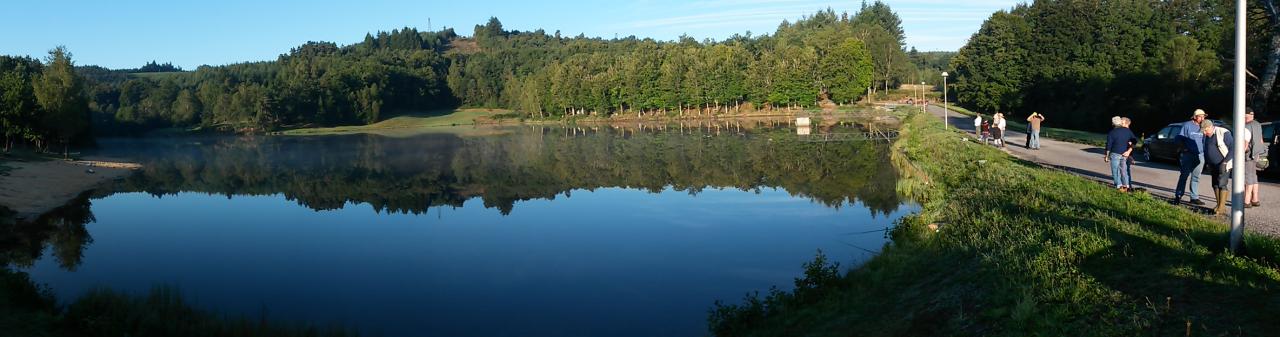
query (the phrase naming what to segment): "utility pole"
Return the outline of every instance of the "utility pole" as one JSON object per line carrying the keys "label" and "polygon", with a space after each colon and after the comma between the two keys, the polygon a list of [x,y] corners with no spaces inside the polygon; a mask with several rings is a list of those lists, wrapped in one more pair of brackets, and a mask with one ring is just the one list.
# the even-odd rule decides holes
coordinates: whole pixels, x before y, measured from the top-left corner
{"label": "utility pole", "polygon": [[[1234,91],[1233,103],[1234,107],[1232,133],[1234,137],[1231,152],[1234,168],[1231,172],[1232,177],[1230,250],[1234,253],[1240,253],[1242,246],[1242,241],[1245,225],[1243,216],[1244,170],[1253,168],[1244,167],[1245,161],[1244,149],[1245,145],[1244,133],[1246,129],[1244,120],[1246,95],[1246,60],[1247,42],[1246,27],[1247,21],[1245,0],[1236,0],[1236,17]],[[1261,135],[1252,135],[1258,137]]]}

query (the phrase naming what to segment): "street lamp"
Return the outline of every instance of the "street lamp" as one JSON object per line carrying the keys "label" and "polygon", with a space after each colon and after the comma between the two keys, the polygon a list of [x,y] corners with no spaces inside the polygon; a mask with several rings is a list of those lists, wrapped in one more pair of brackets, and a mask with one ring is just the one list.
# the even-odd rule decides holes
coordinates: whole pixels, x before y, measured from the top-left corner
{"label": "street lamp", "polygon": [[943,79],[944,85],[944,129],[949,128],[949,110],[947,98],[947,78],[949,74],[947,72],[943,72],[941,75]]}
{"label": "street lamp", "polygon": [[[1235,56],[1233,108],[1233,135],[1244,135],[1245,129],[1246,74],[1247,32],[1247,15],[1246,0],[1236,0]],[[1245,223],[1243,201],[1244,187],[1244,169],[1253,169],[1238,167],[1232,171],[1231,198],[1232,204],[1229,241],[1229,245],[1231,253],[1239,253],[1242,247]],[[1245,155],[1243,151],[1245,147],[1244,137],[1235,137],[1231,152],[1234,163],[1245,163]]]}
{"label": "street lamp", "polygon": [[922,111],[927,111],[927,104],[925,101],[925,88],[926,82],[921,81],[920,86],[920,102],[922,109]]}

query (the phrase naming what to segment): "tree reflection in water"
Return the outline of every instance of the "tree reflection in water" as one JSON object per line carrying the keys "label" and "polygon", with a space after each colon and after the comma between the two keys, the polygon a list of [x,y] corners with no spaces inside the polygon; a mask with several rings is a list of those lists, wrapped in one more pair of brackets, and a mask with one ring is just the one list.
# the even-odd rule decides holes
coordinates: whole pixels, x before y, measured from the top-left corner
{"label": "tree reflection in water", "polygon": [[[696,194],[707,188],[732,188],[749,191],[775,187],[833,208],[859,202],[876,214],[887,215],[897,210],[903,202],[895,187],[900,173],[890,161],[888,144],[881,142],[810,143],[799,140],[790,129],[773,127],[768,123],[718,122],[714,124],[624,127],[515,127],[479,136],[451,134],[426,134],[398,137],[363,135],[308,137],[222,137],[125,139],[103,140],[103,155],[140,160],[144,170],[107,188],[87,194],[29,224],[5,224],[0,245],[4,265],[29,266],[38,259],[47,243],[63,268],[73,270],[79,265],[83,250],[92,241],[84,225],[93,221],[89,200],[123,192],[146,192],[159,197],[184,192],[199,192],[231,196],[279,194],[313,210],[339,209],[350,203],[369,203],[376,211],[421,214],[433,207],[459,207],[468,200],[479,197],[485,206],[509,215],[519,200],[567,198],[574,189],[628,188],[659,192],[669,188]],[[853,131],[827,125],[822,132]]]}
{"label": "tree reflection in water", "polygon": [[85,225],[96,220],[91,212],[90,191],[82,194],[68,204],[51,211],[30,222],[0,221],[0,267],[9,266],[30,267],[42,257],[46,245],[52,246],[52,253],[62,268],[73,271],[80,265],[84,250],[93,241]]}

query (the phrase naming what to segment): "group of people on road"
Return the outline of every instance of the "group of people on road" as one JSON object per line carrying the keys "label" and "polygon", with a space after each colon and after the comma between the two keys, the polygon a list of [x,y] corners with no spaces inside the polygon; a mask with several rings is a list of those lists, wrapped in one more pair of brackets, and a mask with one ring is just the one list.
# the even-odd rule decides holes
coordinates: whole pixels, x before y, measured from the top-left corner
{"label": "group of people on road", "polygon": [[[1003,113],[995,113],[990,121],[984,120],[981,115],[976,115],[974,121],[975,130],[978,134],[980,141],[1000,147],[1006,147],[1005,136],[1005,132],[1007,128],[1007,121]],[[1025,147],[1029,149],[1036,150],[1040,149],[1040,139],[1041,124],[1045,119],[1044,115],[1034,112],[1027,119],[1027,141]]]}
{"label": "group of people on road", "polygon": [[[1245,182],[1244,207],[1249,208],[1261,206],[1258,172],[1266,167],[1258,165],[1259,161],[1267,158],[1268,147],[1263,141],[1261,124],[1255,120],[1254,110],[1247,108],[1245,118],[1245,162],[1241,165],[1235,165],[1231,151],[1234,137],[1231,131],[1208,120],[1205,110],[1198,109],[1193,112],[1191,119],[1181,124],[1181,132],[1174,138],[1179,150],[1179,175],[1172,203],[1178,205],[1189,190],[1189,203],[1200,207],[1207,204],[1199,199],[1199,181],[1202,174],[1210,175],[1217,203],[1213,209],[1215,214],[1225,214],[1227,201],[1230,197],[1230,182],[1232,169],[1244,169]],[[1104,153],[1104,160],[1110,164],[1114,187],[1122,192],[1134,190],[1132,170],[1140,140],[1130,128],[1133,121],[1126,117],[1116,116],[1111,118],[1112,130],[1108,133]],[[995,113],[989,121],[978,115],[974,119],[975,132],[983,143],[1006,148],[1005,133],[1007,122],[1003,113]],[[1041,126],[1046,117],[1034,111],[1027,119],[1027,149],[1039,150]]]}
{"label": "group of people on road", "polygon": [[1267,157],[1267,146],[1263,143],[1261,125],[1255,120],[1254,111],[1247,107],[1245,118],[1246,123],[1243,134],[1245,146],[1245,162],[1241,164],[1233,162],[1232,145],[1235,139],[1231,131],[1208,120],[1206,111],[1199,109],[1195,110],[1190,120],[1181,124],[1181,131],[1174,139],[1179,148],[1179,175],[1172,203],[1179,204],[1184,196],[1189,192],[1189,203],[1198,206],[1206,205],[1199,197],[1199,177],[1206,172],[1211,176],[1211,183],[1217,202],[1213,210],[1216,215],[1224,215],[1226,211],[1226,204],[1231,192],[1230,186],[1232,169],[1243,169],[1246,187],[1243,207],[1250,208],[1260,206],[1258,172],[1258,160]]}
{"label": "group of people on road", "polygon": [[1004,136],[1004,132],[1008,126],[1002,113],[995,113],[990,121],[983,120],[981,115],[977,115],[974,122],[976,130],[980,130],[979,136],[981,141],[986,144],[992,144],[999,147],[1005,147]]}

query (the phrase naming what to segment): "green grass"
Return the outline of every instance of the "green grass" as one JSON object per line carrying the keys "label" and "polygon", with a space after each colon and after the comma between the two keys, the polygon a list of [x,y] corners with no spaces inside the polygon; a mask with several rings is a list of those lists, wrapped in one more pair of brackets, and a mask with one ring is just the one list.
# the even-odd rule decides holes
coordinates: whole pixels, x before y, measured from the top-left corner
{"label": "green grass", "polygon": [[[1169,336],[1271,335],[1280,330],[1280,276],[1275,263],[1280,256],[1280,241],[1266,237],[1247,235],[1249,254],[1240,256],[1225,253],[1227,226],[1144,194],[1125,194],[1076,176],[1042,169],[970,140],[956,131],[944,131],[940,121],[923,113],[909,117],[895,146],[893,160],[906,177],[898,188],[922,204],[921,213],[902,219],[881,254],[847,273],[836,273],[822,258],[807,266],[794,291],[769,294],[714,308],[708,317],[713,334],[724,336]],[[936,232],[928,224],[942,224]]]}
{"label": "green grass", "polygon": [[[1106,134],[1075,130],[1047,127],[1042,127],[1041,132],[1041,136],[1045,138],[1102,147],[1106,142]],[[1022,131],[1026,130],[1026,122],[1009,116],[1006,130]],[[959,107],[952,105],[949,110],[971,116],[975,116],[975,112]],[[989,114],[983,114],[984,120],[989,120],[992,116]],[[1045,123],[1052,123],[1048,118]]]}
{"label": "green grass", "polygon": [[398,116],[373,124],[357,126],[345,126],[326,128],[312,128],[288,130],[279,133],[285,135],[330,135],[364,133],[378,133],[442,127],[475,125],[478,118],[491,118],[504,116],[511,112],[506,110],[484,109],[459,109],[457,110],[447,110],[429,113]]}

